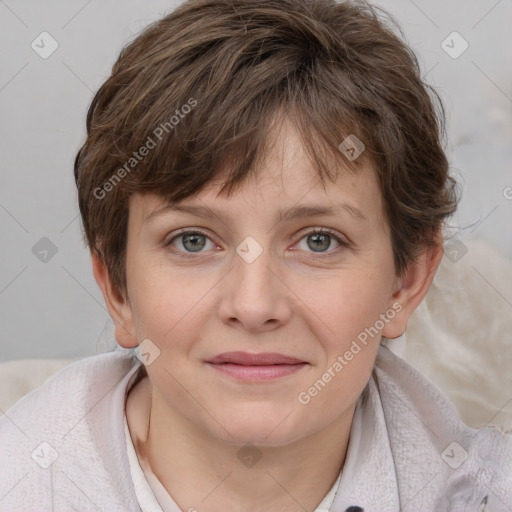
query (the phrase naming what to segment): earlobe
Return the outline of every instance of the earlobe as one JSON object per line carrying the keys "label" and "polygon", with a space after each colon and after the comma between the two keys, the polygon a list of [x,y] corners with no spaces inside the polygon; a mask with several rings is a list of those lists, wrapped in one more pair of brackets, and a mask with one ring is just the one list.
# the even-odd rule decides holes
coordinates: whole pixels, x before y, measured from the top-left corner
{"label": "earlobe", "polygon": [[427,293],[430,287],[443,256],[443,247],[440,241],[433,246],[424,248],[415,261],[410,262],[402,277],[397,278],[398,285],[390,300],[390,308],[394,304],[400,304],[400,309],[392,320],[387,323],[382,332],[382,335],[387,338],[392,339],[399,337],[406,331],[409,317],[421,302]]}
{"label": "earlobe", "polygon": [[112,284],[107,267],[103,259],[98,254],[91,253],[93,272],[96,281],[102,292],[109,313],[115,325],[115,336],[118,343],[125,348],[130,348],[138,346],[138,340],[135,331],[131,306],[128,302]]}

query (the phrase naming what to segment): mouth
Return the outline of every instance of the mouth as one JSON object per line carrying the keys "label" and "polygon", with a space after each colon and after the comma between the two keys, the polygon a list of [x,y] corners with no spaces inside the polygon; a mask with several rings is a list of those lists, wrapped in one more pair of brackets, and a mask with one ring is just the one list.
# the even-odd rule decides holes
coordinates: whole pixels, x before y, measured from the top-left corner
{"label": "mouth", "polygon": [[243,381],[266,381],[281,378],[295,373],[305,367],[308,363],[299,359],[281,354],[275,353],[270,353],[252,354],[245,352],[228,352],[219,355],[207,361],[206,364],[216,370],[222,373]]}

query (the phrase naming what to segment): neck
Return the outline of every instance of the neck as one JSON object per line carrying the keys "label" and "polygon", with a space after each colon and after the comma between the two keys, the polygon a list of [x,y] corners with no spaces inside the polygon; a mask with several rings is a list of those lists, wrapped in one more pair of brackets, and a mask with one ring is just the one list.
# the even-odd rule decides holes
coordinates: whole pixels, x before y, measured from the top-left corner
{"label": "neck", "polygon": [[162,402],[152,388],[146,377],[133,388],[128,397],[126,407],[128,424],[137,454],[142,464],[150,468],[182,510],[217,512],[229,510],[235,502],[239,509],[249,512],[295,511],[314,510],[324,498],[336,480],[345,460],[354,408],[345,415],[329,424],[327,428],[283,446],[261,446],[227,443],[199,429],[185,418],[175,414]]}

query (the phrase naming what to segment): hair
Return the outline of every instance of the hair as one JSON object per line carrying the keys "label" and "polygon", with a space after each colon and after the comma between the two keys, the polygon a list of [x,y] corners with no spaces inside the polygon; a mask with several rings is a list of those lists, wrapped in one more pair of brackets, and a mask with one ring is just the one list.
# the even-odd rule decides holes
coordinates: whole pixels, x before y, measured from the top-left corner
{"label": "hair", "polygon": [[[127,291],[125,266],[129,199],[134,192],[152,192],[173,204],[195,194],[228,169],[221,191],[229,194],[256,170],[268,153],[271,123],[281,111],[293,122],[322,184],[336,179],[342,169],[357,172],[365,162],[371,163],[382,193],[385,219],[389,225],[396,273],[400,276],[424,247],[436,245],[443,223],[457,208],[456,181],[449,175],[449,165],[442,146],[446,120],[443,104],[436,90],[421,79],[417,56],[386,22],[388,18],[403,36],[397,21],[385,10],[362,1],[308,0],[187,0],[163,18],[151,24],[122,49],[111,74],[95,94],[87,114],[87,138],[75,157],[74,172],[86,245],[105,261],[113,285],[124,295]],[[364,152],[355,160],[348,158],[340,145],[347,138],[364,143]]]}

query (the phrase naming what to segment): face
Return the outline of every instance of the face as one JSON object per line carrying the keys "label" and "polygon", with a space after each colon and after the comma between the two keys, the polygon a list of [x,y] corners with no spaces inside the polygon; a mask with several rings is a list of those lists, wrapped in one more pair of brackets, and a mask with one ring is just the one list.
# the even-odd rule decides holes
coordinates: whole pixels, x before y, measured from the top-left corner
{"label": "face", "polygon": [[[206,435],[231,443],[257,442],[268,445],[282,445],[313,434],[349,414],[370,377],[383,330],[392,328],[397,316],[397,285],[389,229],[383,217],[383,204],[376,176],[370,167],[356,173],[342,172],[336,182],[321,185],[293,127],[285,123],[273,151],[264,168],[228,198],[217,194],[220,182],[181,202],[179,206],[207,208],[206,214],[166,209],[163,199],[149,194],[135,194],[130,199],[127,248],[127,278],[128,302],[123,305],[125,328],[132,336],[123,338],[123,346],[135,346],[143,340],[149,340],[154,351],[147,369],[159,415],[182,419]],[[211,363],[215,357],[227,352],[272,353],[294,358],[301,364],[253,364],[245,367],[238,362]],[[286,215],[298,206],[332,210],[324,214],[302,209],[303,216]]]}

